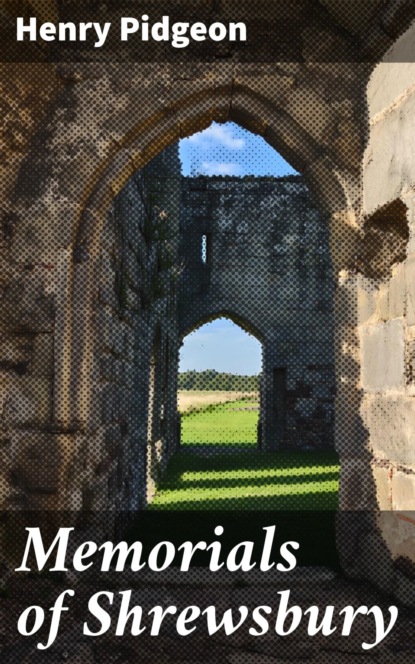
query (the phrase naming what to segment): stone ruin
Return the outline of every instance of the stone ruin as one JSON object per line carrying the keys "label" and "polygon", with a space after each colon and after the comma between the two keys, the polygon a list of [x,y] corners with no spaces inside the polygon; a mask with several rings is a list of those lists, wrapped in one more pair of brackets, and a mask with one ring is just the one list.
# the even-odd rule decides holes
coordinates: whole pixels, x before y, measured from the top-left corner
{"label": "stone ruin", "polygon": [[[3,509],[84,510],[101,509],[116,516],[120,510],[139,510],[153,492],[166,459],[177,446],[175,382],[179,336],[216,314],[228,314],[259,338],[264,348],[262,447],[274,448],[285,436],[270,434],[272,384],[285,387],[286,445],[298,445],[292,428],[302,417],[310,423],[306,444],[329,443],[333,424],[331,374],[335,366],[334,441],[341,467],[338,547],[344,570],[373,582],[409,603],[415,598],[414,518],[402,514],[414,509],[415,499],[415,350],[414,140],[415,84],[413,8],[409,2],[375,0],[355,6],[352,17],[345,3],[323,0],[324,12],[298,17],[290,58],[249,62],[250,50],[234,57],[220,49],[204,61],[184,57],[182,62],[151,61],[136,63],[76,60],[62,55],[58,63],[33,46],[25,66],[6,57],[0,72],[2,138],[0,190],[2,219],[0,308],[2,433],[0,490]],[[261,136],[303,175],[294,181],[182,180],[167,176],[152,185],[145,166],[172,144],[215,122],[233,121]],[[262,230],[252,228],[251,241],[238,245],[238,228],[226,231],[229,199],[235,195],[248,212],[258,190],[282,205],[287,187],[291,193],[283,204],[293,208],[293,218],[276,227],[264,209]],[[267,270],[257,277],[265,285],[257,289],[252,278],[231,308],[220,288],[220,279],[232,279],[233,257],[240,252],[245,252],[247,267],[255,254]],[[284,300],[284,275],[278,274],[287,256],[302,256],[307,269],[296,285],[299,301],[307,281],[307,312]],[[199,249],[179,239],[188,223],[195,234],[211,235],[212,264],[181,269],[174,256]],[[324,330],[327,356],[318,350],[324,338],[306,339],[316,358],[302,365],[306,318],[328,321]],[[201,318],[180,306],[180,299],[197,284]],[[254,312],[257,298],[265,297],[270,324],[266,330]],[[253,31],[267,31],[268,16],[259,2]],[[305,196],[310,223],[302,228],[296,202]],[[216,252],[226,257],[222,278],[216,266]],[[219,17],[229,9],[227,1],[212,4]],[[43,14],[55,17],[55,3],[44,2]],[[299,245],[307,227],[312,235],[305,249]],[[319,253],[319,233],[330,249]],[[215,203],[215,213],[207,216],[201,211]],[[195,207],[195,219],[188,220],[189,207]],[[157,415],[144,419],[139,415],[146,410]],[[255,215],[240,219],[248,227]],[[2,11],[14,14],[11,2]]]}
{"label": "stone ruin", "polygon": [[[313,204],[303,179],[295,176],[282,178],[195,177],[182,179],[182,206],[180,212],[179,261],[183,266],[178,296],[179,333],[180,339],[201,324],[221,315],[228,316],[261,342],[263,351],[260,424],[258,442],[262,450],[323,448],[334,446],[334,389],[333,286],[327,225]],[[206,242],[206,255],[202,261],[202,242]]]}
{"label": "stone ruin", "polygon": [[[134,511],[153,493],[166,460],[180,446],[180,427],[176,410],[179,348],[185,336],[205,322],[225,314],[262,342],[263,351],[258,448],[267,451],[282,449],[320,449],[334,446],[334,393],[333,286],[327,226],[310,199],[307,187],[300,176],[277,178],[181,177],[176,146],[169,148],[132,177],[114,201],[106,221],[101,252],[100,282],[96,304],[101,343],[98,366],[99,376],[95,400],[101,402],[99,413],[100,435],[113,454],[122,454],[136,467],[129,483],[125,481],[120,501]],[[137,400],[137,393],[149,398]],[[114,496],[121,487],[113,486]],[[203,257],[202,242],[207,246]]]}

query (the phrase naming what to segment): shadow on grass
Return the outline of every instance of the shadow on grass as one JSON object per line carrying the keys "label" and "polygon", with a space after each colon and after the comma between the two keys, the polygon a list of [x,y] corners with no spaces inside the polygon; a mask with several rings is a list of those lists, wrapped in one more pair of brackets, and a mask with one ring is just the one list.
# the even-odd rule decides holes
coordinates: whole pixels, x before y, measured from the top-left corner
{"label": "shadow on grass", "polygon": [[169,490],[182,489],[189,490],[206,488],[219,489],[246,487],[257,487],[274,486],[277,482],[279,486],[290,485],[297,486],[300,484],[315,484],[329,482],[338,480],[338,471],[310,473],[290,476],[279,476],[277,475],[265,477],[250,477],[218,478],[210,477],[208,472],[206,479],[183,479],[182,477],[172,478],[170,482],[166,481],[163,484],[163,490]]}
{"label": "shadow on grass", "polygon": [[275,524],[281,541],[297,541],[301,543],[298,561],[300,565],[327,565],[336,569],[339,565],[335,540],[335,515],[338,504],[339,461],[335,452],[286,452],[264,453],[246,450],[237,451],[231,446],[228,453],[217,448],[205,454],[183,450],[172,458],[154,500],[142,517],[156,541],[162,531],[164,538],[175,540],[209,540],[216,525],[225,526],[224,544],[229,547],[244,539],[261,542],[264,527]]}
{"label": "shadow on grass", "polygon": [[173,496],[166,501],[151,505],[149,510],[161,510],[208,511],[212,510],[251,511],[268,511],[273,510],[313,511],[336,510],[338,502],[338,495],[337,488],[325,489],[289,495],[268,495],[232,497],[227,498],[222,496],[205,498],[190,497],[176,500]]}
{"label": "shadow on grass", "polygon": [[224,436],[224,440],[218,441],[207,442],[200,440],[201,441],[194,440],[190,441],[185,439],[182,442],[183,449],[190,450],[194,447],[194,451],[212,448],[219,448],[223,451],[229,450],[229,448],[253,451],[257,450],[257,441],[255,437],[248,441],[243,442],[240,441],[236,442],[232,439],[232,435],[230,433],[228,441]]}
{"label": "shadow on grass", "polygon": [[338,456],[334,451],[292,452],[288,451],[268,452],[259,452],[255,449],[241,449],[235,450],[233,445],[228,447],[228,451],[220,447],[209,446],[204,455],[195,445],[191,452],[186,449],[175,455],[171,460],[168,467],[166,477],[171,474],[187,472],[235,471],[268,470],[293,470],[317,468],[324,469],[328,466],[339,466]]}
{"label": "shadow on grass", "polygon": [[153,510],[276,510],[337,510],[337,500],[339,471],[338,456],[333,452],[301,452],[289,453],[285,452],[262,454],[254,452],[207,455],[188,454],[183,451],[172,459],[154,500],[148,509]]}

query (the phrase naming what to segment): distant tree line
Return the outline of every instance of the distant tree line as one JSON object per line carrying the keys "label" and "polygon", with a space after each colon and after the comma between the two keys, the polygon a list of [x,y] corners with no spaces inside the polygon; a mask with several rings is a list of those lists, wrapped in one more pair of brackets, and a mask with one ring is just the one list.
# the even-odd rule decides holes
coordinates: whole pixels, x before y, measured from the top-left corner
{"label": "distant tree line", "polygon": [[194,370],[179,373],[178,382],[178,390],[224,391],[254,392],[259,390],[259,375],[239,375],[228,373],[222,373],[212,369],[198,372]]}

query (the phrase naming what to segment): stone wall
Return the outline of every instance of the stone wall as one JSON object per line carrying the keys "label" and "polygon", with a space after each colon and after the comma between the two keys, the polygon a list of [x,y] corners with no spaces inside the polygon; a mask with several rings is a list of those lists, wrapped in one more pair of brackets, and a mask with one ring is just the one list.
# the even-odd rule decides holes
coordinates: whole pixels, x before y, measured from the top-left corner
{"label": "stone wall", "polygon": [[[333,445],[334,419],[333,283],[327,224],[313,203],[304,180],[300,177],[266,178],[199,177],[183,178],[180,230],[180,257],[184,270],[180,281],[179,314],[180,335],[184,336],[202,323],[223,315],[228,316],[261,342],[263,349],[263,378],[262,382],[260,447],[269,450],[279,448],[316,448]],[[202,257],[202,241],[207,255]]]}
{"label": "stone wall", "polygon": [[[143,486],[142,478],[134,479],[110,449],[131,446],[134,426],[144,433],[131,414],[126,431],[120,406],[102,407],[109,393],[132,392],[127,359],[134,345],[130,313],[125,304],[134,299],[135,288],[121,288],[119,256],[113,259],[113,296],[98,273],[106,257],[102,244],[108,210],[129,179],[167,146],[216,122],[234,121],[263,137],[304,175],[320,211],[328,217],[335,283],[336,446],[341,457],[341,515],[352,509],[364,512],[359,532],[339,531],[339,548],[347,571],[360,566],[360,574],[401,595],[403,559],[413,558],[414,523],[396,511],[414,505],[413,420],[413,193],[414,189],[413,126],[414,101],[413,34],[399,41],[403,25],[414,19],[410,3],[376,1],[351,8],[345,3],[323,2],[327,9],[311,27],[307,15],[302,16],[290,60],[250,63],[217,51],[207,61],[159,62],[66,62],[62,52],[59,65],[37,62],[1,66],[1,280],[1,476],[2,506],[77,508],[100,503],[100,508],[137,505],[135,486]],[[397,517],[391,530],[383,529],[382,542],[387,545],[383,578],[372,578],[378,559],[367,524],[367,513],[380,505]],[[133,313],[147,348],[150,337],[155,350],[163,343],[155,309],[149,318]],[[111,337],[107,346],[97,321],[102,317],[126,332],[125,351]],[[215,10],[199,1],[205,13],[219,18],[229,10],[229,3],[215,3]],[[374,69],[365,103],[365,93],[373,64],[392,46],[388,59]],[[34,56],[42,61],[46,52],[33,48]],[[260,29],[270,28],[261,12]],[[150,391],[146,379],[141,399]],[[107,229],[108,244],[114,230]]]}
{"label": "stone wall", "polygon": [[[362,280],[359,295],[360,334],[362,347],[362,387],[365,393],[363,408],[364,418],[370,435],[369,442],[380,492],[381,505],[387,509],[391,507],[398,510],[413,509],[415,502],[415,432],[411,423],[415,406],[414,363],[415,316],[414,311],[415,263],[414,222],[415,199],[414,195],[415,173],[412,155],[415,146],[412,128],[415,109],[415,65],[389,62],[396,57],[396,51],[410,48],[415,33],[411,30],[396,46],[394,51],[375,71],[369,84],[368,94],[371,123],[371,133],[364,160],[364,220],[381,213],[397,228],[402,227],[405,233],[405,250],[399,260],[384,262],[385,272],[379,279]],[[364,302],[364,288],[368,294]],[[377,360],[381,355],[382,363]]]}
{"label": "stone wall", "polygon": [[[366,257],[366,264],[343,273],[341,288],[348,290],[350,304],[356,312],[355,331],[359,352],[356,363],[359,367],[358,384],[362,395],[360,408],[361,432],[357,445],[351,440],[344,440],[340,449],[344,459],[342,464],[343,486],[350,485],[343,507],[371,510],[375,504],[380,511],[371,530],[365,517],[352,536],[349,529],[350,554],[345,556],[346,568],[354,575],[370,579],[409,605],[415,602],[414,546],[415,470],[415,394],[414,375],[415,321],[413,300],[415,279],[414,211],[415,207],[414,187],[415,181],[413,120],[415,112],[415,67],[409,54],[413,51],[414,30],[412,28],[385,57],[385,61],[375,68],[368,85],[369,136],[363,163],[363,196],[360,226],[361,251]],[[373,566],[373,555],[377,545],[378,553],[376,571]],[[352,475],[362,478],[351,483]]]}
{"label": "stone wall", "polygon": [[[107,217],[102,237],[97,285],[94,376],[95,442],[77,481],[79,502],[88,509],[111,503],[117,511],[140,510],[151,498],[167,460],[177,447],[176,424],[178,353],[181,337],[200,323],[221,314],[229,315],[258,337],[263,344],[264,366],[259,444],[266,451],[279,447],[318,448],[333,445],[334,375],[332,340],[332,280],[327,227],[313,205],[302,178],[180,178],[177,145],[166,150],[130,179],[116,198]],[[201,237],[207,235],[208,253],[206,263],[202,262]],[[282,385],[274,384],[279,375]]]}
{"label": "stone wall", "polygon": [[[167,149],[130,179],[114,200],[103,230],[98,267],[95,307],[93,411],[94,441],[74,482],[72,494],[85,509],[96,509],[103,504],[112,505],[117,512],[141,509],[152,496],[166,462],[177,447],[177,378],[180,338],[201,322],[225,313],[258,337],[263,345],[264,369],[261,391],[262,410],[259,443],[266,451],[277,447],[318,448],[333,445],[334,375],[332,340],[332,280],[327,227],[311,201],[302,178],[180,178],[177,145]],[[202,262],[201,235],[208,237],[207,263]]]}
{"label": "stone wall", "polygon": [[179,162],[176,148],[166,150],[146,167],[134,175],[115,199],[106,221],[101,248],[100,275],[96,307],[99,344],[97,351],[97,381],[95,401],[99,408],[97,438],[101,442],[94,446],[94,454],[100,454],[97,466],[105,467],[103,493],[97,491],[94,497],[97,507],[111,500],[117,510],[138,510],[151,498],[161,471],[174,447],[176,427],[176,404],[177,328],[176,324],[179,179]]}

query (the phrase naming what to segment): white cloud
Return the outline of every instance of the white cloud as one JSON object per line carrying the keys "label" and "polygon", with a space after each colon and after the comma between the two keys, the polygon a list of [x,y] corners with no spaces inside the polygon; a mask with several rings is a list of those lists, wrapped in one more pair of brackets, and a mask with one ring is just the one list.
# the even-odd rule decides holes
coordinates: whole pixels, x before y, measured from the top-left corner
{"label": "white cloud", "polygon": [[186,140],[198,145],[202,149],[213,149],[217,144],[231,150],[242,150],[245,146],[245,139],[235,137],[233,128],[227,125],[222,125],[214,123],[204,131],[194,134]]}
{"label": "white cloud", "polygon": [[205,161],[201,163],[199,171],[201,174],[210,176],[219,175],[226,175],[231,176],[240,175],[242,171],[241,165],[233,162],[209,162]]}

